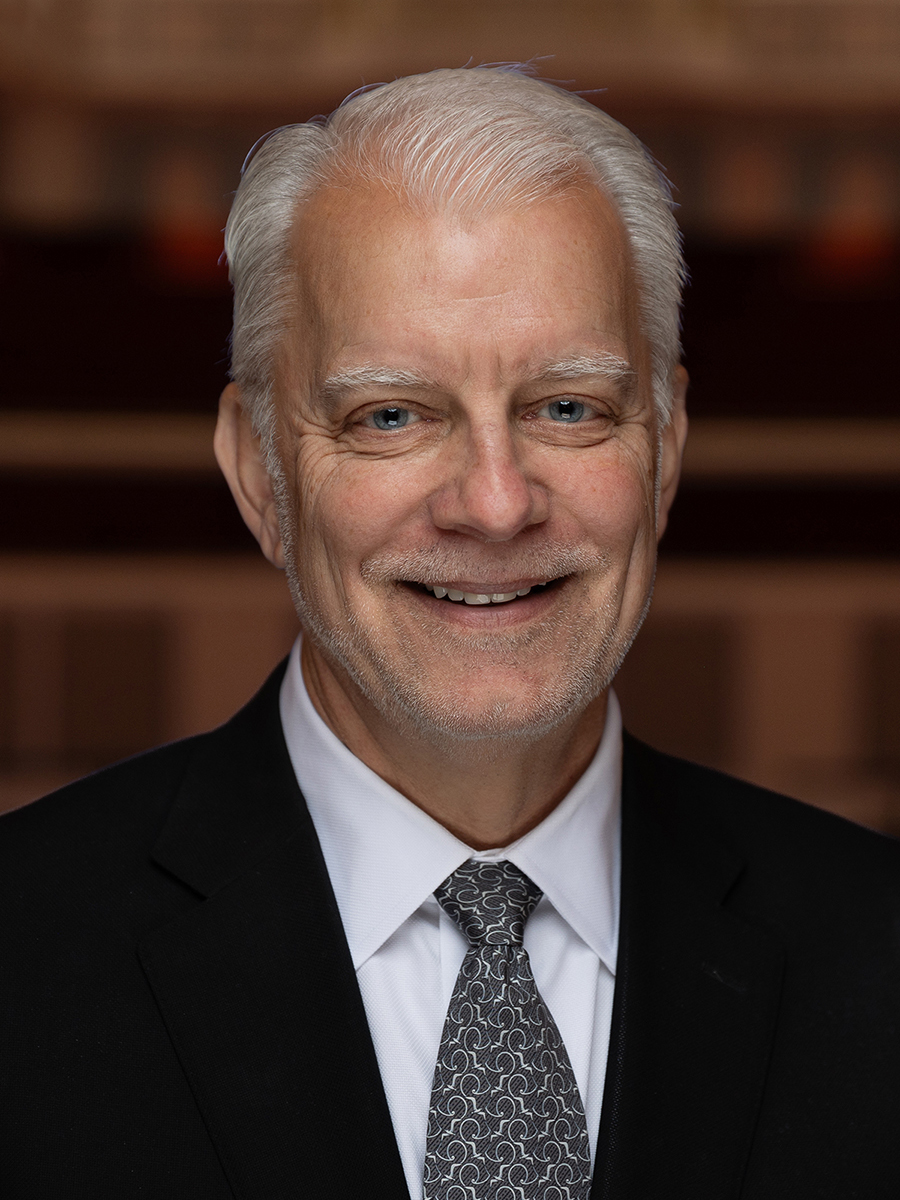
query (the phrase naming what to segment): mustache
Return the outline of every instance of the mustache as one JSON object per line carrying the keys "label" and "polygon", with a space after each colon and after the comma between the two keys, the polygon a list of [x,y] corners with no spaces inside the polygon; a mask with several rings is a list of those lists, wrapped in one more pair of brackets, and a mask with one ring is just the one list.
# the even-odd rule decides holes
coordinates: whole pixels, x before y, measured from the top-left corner
{"label": "mustache", "polygon": [[479,555],[473,546],[456,548],[438,545],[403,551],[388,551],[365,560],[360,566],[360,574],[369,583],[392,583],[399,580],[425,585],[452,579],[489,579],[493,580],[539,578],[549,581],[566,576],[603,569],[609,564],[609,556],[593,547],[573,546],[554,546],[510,549],[508,553],[503,553],[498,546]]}

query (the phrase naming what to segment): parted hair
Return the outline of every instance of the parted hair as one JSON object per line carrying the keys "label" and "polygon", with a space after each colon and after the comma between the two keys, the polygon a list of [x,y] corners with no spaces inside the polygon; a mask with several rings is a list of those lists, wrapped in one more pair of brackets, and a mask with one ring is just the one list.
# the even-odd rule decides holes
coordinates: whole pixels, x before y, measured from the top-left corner
{"label": "parted hair", "polygon": [[231,371],[267,451],[273,451],[272,382],[275,356],[286,327],[294,295],[291,231],[304,200],[328,184],[358,181],[384,183],[411,209],[473,221],[505,209],[528,206],[586,183],[602,190],[617,209],[629,240],[639,291],[639,311],[651,352],[655,403],[664,422],[669,415],[673,371],[680,358],[679,311],[685,272],[668,183],[646,149],[630,131],[582,97],[527,74],[527,68],[504,66],[436,70],[351,94],[330,116],[278,129],[262,140],[247,159],[227,224],[225,243],[234,295]]}

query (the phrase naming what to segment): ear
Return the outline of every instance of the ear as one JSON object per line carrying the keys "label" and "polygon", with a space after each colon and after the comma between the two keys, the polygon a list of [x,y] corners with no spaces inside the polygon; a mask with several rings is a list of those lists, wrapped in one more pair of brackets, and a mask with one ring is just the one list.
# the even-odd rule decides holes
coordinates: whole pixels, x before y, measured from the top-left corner
{"label": "ear", "polygon": [[662,434],[662,450],[660,464],[660,495],[657,525],[657,539],[661,538],[666,528],[669,512],[677,490],[688,426],[686,410],[686,395],[688,384],[688,375],[684,367],[679,364],[674,374],[671,416]]}
{"label": "ear", "polygon": [[231,382],[220,396],[218,418],[214,439],[215,455],[243,519],[259,543],[266,558],[278,568],[284,568],[284,556],[272,485],[264,463],[259,437],[254,433],[250,418],[242,402],[239,386]]}

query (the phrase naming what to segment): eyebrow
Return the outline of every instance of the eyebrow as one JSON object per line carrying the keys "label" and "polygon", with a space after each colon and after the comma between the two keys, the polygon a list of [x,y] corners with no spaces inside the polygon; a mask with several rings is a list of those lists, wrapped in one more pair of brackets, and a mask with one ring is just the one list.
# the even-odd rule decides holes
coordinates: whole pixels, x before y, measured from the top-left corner
{"label": "eyebrow", "polygon": [[333,373],[326,378],[319,384],[317,391],[318,398],[327,405],[333,405],[346,395],[372,387],[382,387],[390,389],[404,389],[435,390],[438,385],[426,375],[410,370],[363,366]]}
{"label": "eyebrow", "polygon": [[607,379],[626,391],[631,391],[637,385],[637,372],[628,361],[612,353],[598,352],[545,363],[538,370],[536,378],[538,382],[559,382],[589,377],[601,377]]}
{"label": "eyebrow", "polygon": [[[417,371],[374,366],[363,366],[335,372],[322,380],[317,389],[318,400],[332,407],[346,395],[372,387],[402,390],[443,390],[438,383],[428,376]],[[601,377],[609,380],[626,392],[632,391],[637,382],[637,372],[627,360],[611,353],[599,352],[542,363],[531,382],[561,382],[589,377]]]}

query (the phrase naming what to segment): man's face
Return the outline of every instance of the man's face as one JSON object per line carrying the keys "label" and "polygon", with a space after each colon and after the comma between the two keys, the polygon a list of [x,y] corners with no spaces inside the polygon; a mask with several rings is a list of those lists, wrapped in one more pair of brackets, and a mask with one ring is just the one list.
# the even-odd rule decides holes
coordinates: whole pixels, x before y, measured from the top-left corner
{"label": "man's face", "polygon": [[[302,209],[293,240],[301,284],[296,320],[283,349],[276,390],[286,495],[280,505],[280,526],[293,590],[316,664],[358,709],[370,706],[394,725],[410,724],[430,738],[536,734],[577,717],[608,684],[641,619],[652,585],[657,537],[655,496],[658,432],[629,256],[617,215],[594,189],[467,225],[406,211],[389,192],[361,187],[323,191]],[[675,438],[664,435],[664,471],[677,472]]]}

